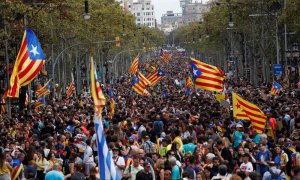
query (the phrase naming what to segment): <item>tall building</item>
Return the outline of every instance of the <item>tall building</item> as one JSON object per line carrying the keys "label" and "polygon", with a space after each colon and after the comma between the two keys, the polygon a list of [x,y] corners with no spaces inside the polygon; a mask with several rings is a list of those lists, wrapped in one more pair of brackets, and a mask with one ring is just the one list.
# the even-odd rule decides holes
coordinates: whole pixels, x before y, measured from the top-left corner
{"label": "tall building", "polygon": [[165,34],[168,34],[175,29],[181,26],[182,26],[182,14],[180,13],[173,13],[173,11],[167,11],[167,13],[162,15],[161,20],[161,30],[164,31]]}
{"label": "tall building", "polygon": [[156,22],[154,12],[154,6],[151,2],[151,0],[117,0],[122,4],[120,5],[125,6],[124,8],[132,13],[136,18],[136,24],[141,26],[145,26],[153,28],[156,26]]}
{"label": "tall building", "polygon": [[183,1],[181,8],[182,6],[182,12],[183,10],[182,17],[184,26],[185,25],[189,24],[193,22],[199,22],[203,21],[203,15],[210,10],[210,5],[208,4],[203,4],[202,1],[200,2],[197,1],[193,2],[190,0],[181,0],[182,3]]}

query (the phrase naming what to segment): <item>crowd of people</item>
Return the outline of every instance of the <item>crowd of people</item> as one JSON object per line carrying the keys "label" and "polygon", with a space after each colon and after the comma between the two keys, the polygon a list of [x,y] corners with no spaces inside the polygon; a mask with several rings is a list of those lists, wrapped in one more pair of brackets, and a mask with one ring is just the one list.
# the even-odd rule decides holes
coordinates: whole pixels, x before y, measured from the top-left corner
{"label": "crowd of people", "polygon": [[[245,78],[234,81],[225,80],[225,90],[227,101],[231,101],[231,92],[236,92],[244,98],[260,107],[265,113],[267,117],[265,133],[258,134],[249,121],[233,119],[232,107],[224,107],[216,100],[215,93],[199,89],[191,88],[190,94],[185,94],[183,89],[190,70],[188,58],[175,53],[169,64],[155,58],[145,59],[140,68],[144,74],[150,73],[144,67],[146,63],[159,65],[165,72],[165,78],[154,88],[149,89],[151,96],[147,97],[138,95],[132,90],[131,78],[126,74],[116,80],[112,87],[116,107],[114,115],[110,118],[110,108],[109,101],[103,110],[102,117],[108,147],[113,159],[118,176],[125,180],[179,180],[183,179],[196,180],[214,179],[235,180],[246,179],[244,180],[300,179],[300,135],[298,130],[300,126],[300,90],[295,88],[285,89],[274,97],[268,93],[272,87],[268,84],[262,84],[258,87],[251,86]],[[99,179],[98,156],[98,151],[93,119],[94,113],[93,103],[89,93],[85,92],[79,95],[69,98],[51,99],[44,107],[37,110],[32,108],[22,112],[14,111],[11,118],[4,114],[0,114],[0,180],[21,179],[57,180],[64,179],[78,180],[85,179]],[[102,88],[108,100],[110,85],[102,84]]]}

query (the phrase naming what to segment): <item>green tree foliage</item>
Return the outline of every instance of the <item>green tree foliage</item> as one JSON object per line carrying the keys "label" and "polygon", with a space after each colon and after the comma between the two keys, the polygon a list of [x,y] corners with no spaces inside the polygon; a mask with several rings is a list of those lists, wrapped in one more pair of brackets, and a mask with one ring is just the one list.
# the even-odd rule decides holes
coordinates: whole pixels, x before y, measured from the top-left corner
{"label": "green tree foliage", "polygon": [[[119,3],[112,0],[89,0],[89,12],[92,17],[88,20],[84,20],[84,2],[77,0],[5,0],[0,2],[0,26],[0,40],[8,39],[10,43],[9,46],[10,49],[18,49],[24,30],[25,25],[29,26],[37,35],[48,57],[51,52],[51,44],[55,45],[55,50],[58,54],[61,42],[63,42],[65,47],[69,46],[73,44],[109,40],[114,40],[116,36],[121,36],[122,48],[141,48],[144,46],[156,46],[161,45],[164,40],[163,33],[155,29],[144,27],[139,28],[134,24],[135,18],[131,13],[123,10]],[[88,47],[91,51],[104,47],[104,45],[97,45],[93,44]],[[113,43],[109,45],[105,45],[106,48],[118,50]],[[16,56],[16,53],[10,53],[11,56]],[[4,28],[4,21],[6,25],[6,34]],[[5,45],[1,43],[1,48]],[[3,50],[1,54],[3,58]],[[146,41],[142,41],[146,38]]]}

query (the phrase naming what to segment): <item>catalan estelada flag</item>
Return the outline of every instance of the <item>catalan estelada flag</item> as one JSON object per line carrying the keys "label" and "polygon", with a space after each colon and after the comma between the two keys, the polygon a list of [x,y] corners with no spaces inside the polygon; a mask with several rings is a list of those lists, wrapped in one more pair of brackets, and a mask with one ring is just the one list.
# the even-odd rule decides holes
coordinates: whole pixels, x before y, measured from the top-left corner
{"label": "catalan estelada flag", "polygon": [[74,81],[72,81],[69,86],[66,93],[67,97],[68,98],[69,98],[74,94],[75,90],[75,85]]}
{"label": "catalan estelada flag", "polygon": [[10,179],[14,180],[19,179],[20,172],[21,173],[24,169],[24,167],[22,163],[18,165],[14,168],[13,167],[13,171],[11,175],[12,178]]}
{"label": "catalan estelada flag", "polygon": [[233,105],[233,116],[237,119],[243,119],[250,120],[254,129],[259,133],[263,133],[266,123],[267,118],[262,110],[254,104],[251,103],[245,100],[239,96],[235,93],[232,93]]}
{"label": "catalan estelada flag", "polygon": [[149,86],[151,83],[148,79],[143,76],[140,72],[137,72],[133,81],[133,85],[132,87],[137,93],[141,95],[150,96],[150,93],[146,90],[146,86]]}
{"label": "catalan estelada flag", "polygon": [[186,85],[185,83],[184,90],[185,94],[187,94],[188,95],[190,91],[190,86],[194,85],[193,84],[192,78],[189,76],[186,80]]}
{"label": "catalan estelada flag", "polygon": [[94,69],[94,65],[93,58],[91,58],[91,69],[90,74],[91,82],[90,84],[91,88],[91,92],[94,104],[95,112],[100,118],[101,116],[102,110],[106,103],[106,99],[105,96],[104,96],[98,80],[97,77],[97,73],[95,67]]}
{"label": "catalan estelada flag", "polygon": [[41,97],[38,102],[35,103],[34,106],[36,110],[38,110],[40,106],[41,108],[45,103],[45,96],[41,96]]}
{"label": "catalan estelada flag", "polygon": [[131,75],[132,74],[135,74],[137,72],[139,64],[139,54],[138,54],[133,61],[129,71]]}
{"label": "catalan estelada flag", "polygon": [[191,58],[191,62],[193,78],[194,82],[196,88],[201,88],[210,91],[220,92],[223,91],[224,87],[224,80],[225,76],[222,70],[217,67],[201,62],[193,58]]}
{"label": "catalan estelada flag", "polygon": [[45,84],[45,85],[36,91],[37,98],[40,99],[44,94],[44,96],[50,94],[50,90],[48,88],[49,86],[48,85],[50,81],[50,80],[46,83]]}
{"label": "catalan estelada flag", "polygon": [[272,95],[277,95],[283,88],[280,84],[274,81],[272,85],[271,92]]}
{"label": "catalan estelada flag", "polygon": [[165,75],[164,71],[159,68],[158,69],[151,73],[146,77],[151,83],[150,86],[153,87],[161,80],[163,79]]}
{"label": "catalan estelada flag", "polygon": [[45,56],[42,49],[40,44],[36,36],[33,31],[26,27],[26,28],[22,41],[20,49],[15,62],[12,74],[10,80],[10,87],[9,87],[7,96],[9,97],[18,98],[19,96],[19,90],[21,86],[24,86],[30,83],[36,76],[40,71],[42,68],[45,61]]}
{"label": "catalan estelada flag", "polygon": [[159,54],[162,59],[167,63],[169,63],[169,61],[168,56],[162,48],[160,51],[160,54]]}

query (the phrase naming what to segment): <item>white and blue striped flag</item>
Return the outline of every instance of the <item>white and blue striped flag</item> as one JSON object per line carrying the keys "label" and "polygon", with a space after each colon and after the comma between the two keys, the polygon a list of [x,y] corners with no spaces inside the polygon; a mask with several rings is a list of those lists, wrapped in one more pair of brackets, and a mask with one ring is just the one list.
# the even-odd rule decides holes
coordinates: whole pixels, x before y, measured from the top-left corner
{"label": "white and blue striped flag", "polygon": [[94,116],[94,120],[96,132],[97,141],[98,151],[98,163],[100,175],[100,180],[120,180],[116,172],[116,168],[113,160],[112,159],[112,154],[113,153],[109,152],[108,148],[104,134],[104,130],[102,121],[100,117],[96,114]]}

